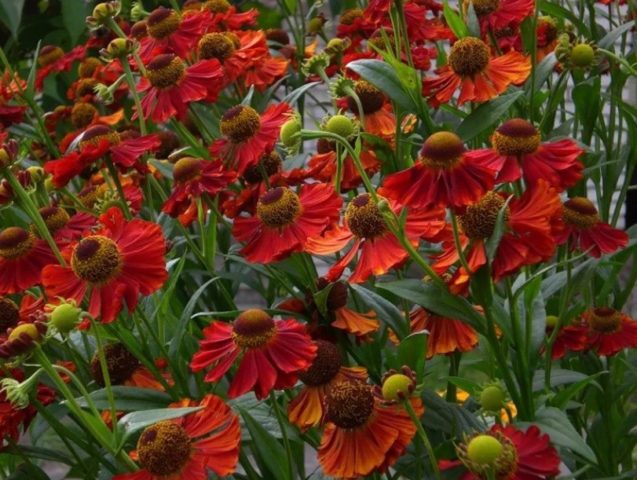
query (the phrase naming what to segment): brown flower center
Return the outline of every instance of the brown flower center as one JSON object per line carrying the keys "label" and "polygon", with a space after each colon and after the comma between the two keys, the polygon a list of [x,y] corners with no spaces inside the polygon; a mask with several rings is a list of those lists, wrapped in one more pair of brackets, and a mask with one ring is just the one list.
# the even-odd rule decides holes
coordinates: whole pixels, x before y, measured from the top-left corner
{"label": "brown flower center", "polygon": [[[385,100],[385,95],[380,90],[370,83],[364,80],[360,80],[355,83],[354,90],[359,98],[364,114],[372,114],[378,111],[383,107]],[[353,97],[347,97],[348,106],[351,111],[358,113],[358,107]]]}
{"label": "brown flower center", "polygon": [[35,234],[19,227],[9,227],[0,232],[0,256],[10,260],[18,258],[23,256],[30,252],[34,245],[36,240]]}
{"label": "brown flower center", "polygon": [[181,470],[186,464],[190,458],[192,453],[191,440],[186,432],[180,425],[168,421],[164,421],[153,425],[145,429],[138,440],[137,449],[140,464],[153,476],[171,476]]}
{"label": "brown flower center", "polygon": [[178,30],[180,25],[180,19],[178,14],[173,9],[162,7],[158,7],[150,14],[146,20],[148,34],[155,39],[162,39],[167,37]]}
{"label": "brown flower center", "polygon": [[475,13],[479,16],[487,15],[497,10],[500,4],[499,0],[470,0],[473,5]]}
{"label": "brown flower center", "polygon": [[267,40],[273,41],[281,45],[286,45],[290,44],[290,38],[288,33],[284,29],[279,28],[266,29],[266,36]]}
{"label": "brown flower center", "polygon": [[200,177],[202,171],[201,160],[191,157],[183,157],[176,162],[173,172],[173,177],[176,183],[185,183],[196,179]]}
{"label": "brown flower center", "polygon": [[87,95],[92,95],[94,92],[94,88],[97,86],[98,82],[95,78],[81,78],[78,82],[76,89],[76,98],[81,98]]}
{"label": "brown flower center", "polygon": [[358,8],[355,8],[344,11],[340,18],[340,23],[344,25],[352,25],[355,21],[355,20],[359,18],[363,18],[364,14],[362,9]]}
{"label": "brown flower center", "polygon": [[60,47],[52,45],[48,45],[41,48],[38,57],[38,63],[40,67],[44,67],[52,64],[64,56],[64,51]]}
{"label": "brown flower center", "polygon": [[436,169],[450,169],[457,165],[461,160],[465,149],[463,142],[455,133],[444,131],[432,134],[424,143],[420,153],[420,159],[422,163],[428,167]]}
{"label": "brown flower center", "polygon": [[270,228],[281,228],[291,224],[296,220],[301,213],[302,207],[298,195],[290,189],[285,187],[276,187],[262,195],[257,204],[257,215],[262,222]]}
{"label": "brown flower center", "polygon": [[83,239],[78,243],[73,252],[71,264],[74,272],[81,279],[94,284],[102,284],[106,283],[121,272],[123,262],[116,243],[112,239],[99,235],[93,235]]}
{"label": "brown flower center", "polygon": [[[120,343],[115,343],[104,346],[104,355],[111,384],[116,385],[121,385],[131,378],[133,373],[140,365],[139,360]],[[104,387],[105,383],[98,352],[96,352],[91,361],[91,370],[92,376],[98,385]]]}
{"label": "brown flower center", "polygon": [[19,309],[15,302],[14,302],[9,298],[0,296],[0,334],[4,334],[8,328],[14,328],[18,323],[20,319]]}
{"label": "brown flower center", "polygon": [[276,332],[275,323],[271,316],[262,310],[258,309],[250,309],[245,311],[234,320],[232,337],[234,341],[239,347],[249,349],[260,348],[269,342]]}
{"label": "brown flower center", "polygon": [[79,192],[77,196],[79,200],[85,208],[91,209],[95,204],[99,198],[99,189],[95,186],[91,185],[91,186],[86,187]]}
{"label": "brown flower center", "polygon": [[231,142],[236,144],[244,142],[254,136],[260,129],[261,123],[259,114],[251,107],[243,105],[236,105],[225,112],[221,119],[220,126],[221,131]]}
{"label": "brown flower center", "polygon": [[100,144],[102,140],[108,140],[109,144],[114,145],[118,144],[121,140],[119,134],[106,125],[96,125],[89,128],[82,134],[79,144],[80,151],[89,146],[96,146]]}
{"label": "brown flower center", "polygon": [[225,13],[231,8],[231,4],[226,0],[209,0],[204,3],[203,8],[213,13]]}
{"label": "brown flower center", "polygon": [[590,327],[597,332],[602,333],[613,333],[618,331],[620,326],[621,326],[622,316],[621,312],[609,307],[601,307],[599,308],[595,308],[590,311],[589,310],[588,321]]}
{"label": "brown flower center", "polygon": [[92,77],[96,70],[100,67],[102,63],[98,59],[94,57],[87,57],[79,64],[78,69],[78,74],[80,78],[85,78]]}
{"label": "brown flower center", "polygon": [[131,37],[139,41],[148,36],[148,26],[146,20],[140,20],[132,25],[130,32]]}
{"label": "brown flower center", "polygon": [[199,41],[198,46],[200,59],[211,59],[215,58],[222,62],[231,56],[235,50],[235,45],[233,40],[226,32],[215,32],[204,35]]}
{"label": "brown flower center", "polygon": [[73,107],[71,113],[71,121],[74,127],[78,129],[84,128],[91,123],[97,114],[97,110],[94,106],[89,103],[85,102],[77,102]]}
{"label": "brown flower center", "polygon": [[569,226],[584,230],[591,228],[599,222],[600,220],[597,209],[591,201],[583,197],[573,197],[564,202],[562,209],[562,217],[565,223]]}
{"label": "brown flower center", "polygon": [[327,415],[330,421],[339,427],[348,429],[357,427],[365,424],[373,412],[374,406],[374,396],[371,386],[362,382],[352,381],[343,381],[331,386],[326,397]]}
{"label": "brown flower center", "polygon": [[[468,206],[463,214],[458,216],[459,221],[463,231],[470,239],[478,240],[488,238],[493,234],[497,221],[498,214],[506,202],[501,196],[494,192],[488,192],[476,203]],[[509,213],[507,208],[505,215],[505,223],[508,218]]]}
{"label": "brown flower center", "polygon": [[387,229],[384,219],[377,205],[367,192],[359,195],[350,202],[345,213],[345,218],[352,233],[359,238],[365,238],[372,239],[385,233]]}
{"label": "brown flower center", "polygon": [[460,76],[471,77],[483,71],[488,65],[490,56],[488,46],[480,39],[473,37],[466,37],[456,41],[453,45],[449,54],[448,61],[449,65],[454,72]]}
{"label": "brown flower center", "polygon": [[[278,153],[274,150],[261,156],[260,162],[264,169],[268,177],[280,171],[282,165],[282,161]],[[246,182],[254,184],[263,181],[262,169],[261,169],[260,165],[250,165],[245,171],[243,177]]]}
{"label": "brown flower center", "polygon": [[312,386],[324,385],[330,382],[339,372],[342,364],[342,356],[337,346],[330,342],[323,340],[316,340],[315,343],[317,346],[317,354],[311,366],[306,370],[299,373],[299,379],[307,385]]}
{"label": "brown flower center", "polygon": [[[506,480],[511,479],[517,470],[518,460],[518,455],[516,447],[510,439],[500,432],[487,432],[483,433],[477,433],[456,447],[459,458],[469,471],[479,478],[488,478],[488,472],[491,471],[497,480]],[[487,464],[470,460],[467,448],[471,439],[483,435],[488,435],[493,437],[500,443],[502,447],[500,452],[492,462],[486,463]]]}
{"label": "brown flower center", "polygon": [[181,58],[173,54],[160,54],[147,64],[147,77],[152,86],[161,89],[169,88],[179,84],[185,75],[185,67]]}
{"label": "brown flower center", "polygon": [[57,206],[43,207],[39,211],[48,229],[52,233],[54,233],[58,230],[66,225],[70,219],[70,217],[66,210]]}
{"label": "brown flower center", "polygon": [[541,137],[539,132],[532,124],[525,120],[520,118],[514,118],[503,123],[494,133],[491,139],[493,146],[500,155],[507,156],[511,155],[518,156],[535,152],[539,146],[541,141]]}

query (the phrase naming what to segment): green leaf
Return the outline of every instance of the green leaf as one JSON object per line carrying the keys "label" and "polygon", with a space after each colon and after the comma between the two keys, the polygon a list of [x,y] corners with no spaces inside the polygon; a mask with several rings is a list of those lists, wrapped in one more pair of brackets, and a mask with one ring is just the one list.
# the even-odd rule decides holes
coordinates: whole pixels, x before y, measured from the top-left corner
{"label": "green leaf", "polygon": [[[13,38],[17,41],[17,33],[21,23],[23,7],[25,2],[24,0],[4,0],[0,2],[0,20],[9,30]],[[84,28],[84,23],[81,24]]]}
{"label": "green leaf", "polygon": [[473,397],[475,397],[478,395],[482,388],[479,384],[469,379],[462,377],[452,376],[448,376],[443,379],[455,385],[468,393]]}
{"label": "green leaf", "polygon": [[587,38],[591,37],[590,31],[586,25],[579,16],[550,0],[538,0],[537,5],[539,10],[554,17],[559,18],[563,20],[567,20],[577,26],[580,34]]}
{"label": "green leaf", "polygon": [[[588,377],[580,372],[564,369],[553,369],[551,372],[551,378],[550,385],[553,387],[578,382]],[[544,370],[539,370],[535,372],[532,384],[533,391],[539,391],[543,390],[545,382],[545,374]]]}
{"label": "green leaf", "polygon": [[[532,423],[537,425],[543,433],[547,433],[550,437],[552,443],[558,446],[566,448],[579,455],[592,463],[596,464],[596,457],[594,453],[571,424],[565,412],[553,407],[543,407],[536,413],[536,420]],[[519,425],[525,425],[521,421]]]}
{"label": "green leaf", "polygon": [[355,284],[350,284],[349,286],[365,305],[376,312],[379,319],[390,326],[393,331],[401,338],[407,334],[407,322],[398,308],[388,300],[377,293]]}
{"label": "green leaf", "polygon": [[592,138],[593,133],[600,110],[601,99],[600,98],[600,81],[598,76],[596,79],[590,79],[575,86],[572,92],[572,98],[575,105],[575,112],[582,125],[582,142],[589,144]]}
{"label": "green leaf", "polygon": [[464,141],[471,140],[484,131],[492,126],[505,115],[509,108],[525,93],[522,91],[517,91],[512,93],[500,96],[486,103],[482,104],[462,121],[456,132]]}
{"label": "green leaf", "polygon": [[[558,62],[554,52],[552,52],[544,58],[543,58],[536,68],[534,80],[535,80],[534,87],[537,92],[544,83],[553,73],[556,66]],[[530,86],[534,76],[530,76],[525,85],[525,89],[527,92],[530,91]]]}
{"label": "green leaf", "polygon": [[615,42],[620,36],[629,31],[633,29],[636,21],[632,20],[614,29],[608,33],[601,39],[597,42],[599,47],[603,49],[607,49],[612,48]]}
{"label": "green leaf", "polygon": [[[166,393],[151,389],[121,386],[112,386],[116,410],[121,411],[135,411],[165,408],[171,401],[171,397]],[[90,393],[91,398],[97,408],[105,410],[110,408],[106,389],[100,389]],[[88,407],[85,397],[79,397],[76,400],[79,405],[83,407]]]}
{"label": "green leaf", "polygon": [[493,232],[486,242],[485,245],[486,252],[490,265],[495,258],[499,244],[505,231],[505,227],[508,205],[513,196],[510,196],[499,210]]}
{"label": "green leaf", "polygon": [[424,377],[425,360],[427,351],[427,345],[429,333],[426,329],[411,334],[404,338],[397,347],[398,359],[400,366],[406,365],[412,369],[416,374],[418,383],[421,383]]}
{"label": "green leaf", "polygon": [[479,38],[481,37],[481,31],[480,26],[475,10],[473,2],[469,2],[469,6],[467,9],[467,13],[466,18],[469,35]]}
{"label": "green leaf", "polygon": [[448,290],[437,285],[432,282],[424,282],[420,280],[410,279],[386,283],[379,283],[375,286],[380,290],[385,290],[411,302],[422,306],[435,313],[451,318],[463,321],[471,325],[479,331],[483,331],[482,318],[465,298],[451,294]]}
{"label": "green leaf", "polygon": [[601,386],[594,380],[604,374],[608,372],[602,371],[581,380],[558,392],[551,401],[551,405],[559,409],[564,409],[572,397],[589,385],[592,385],[602,391]]}
{"label": "green leaf", "polygon": [[410,97],[405,91],[401,82],[396,72],[390,65],[383,61],[374,59],[365,59],[352,62],[347,65],[347,68],[353,71],[372,84],[381,90],[402,108],[408,111],[412,112],[416,111],[414,103]]}
{"label": "green leaf", "polygon": [[184,416],[201,410],[204,407],[185,407],[183,408],[173,408],[155,409],[143,411],[138,411],[130,413],[122,417],[118,423],[124,430],[127,436],[148,426],[159,422]]}
{"label": "green leaf", "polygon": [[469,36],[469,32],[468,28],[462,19],[458,12],[449,7],[447,0],[445,0],[443,8],[443,14],[446,21],[448,25],[456,37],[459,39]]}
{"label": "green leaf", "polygon": [[284,448],[270,433],[245,410],[240,409],[241,415],[250,434],[253,444],[254,449],[253,453],[261,460],[273,476],[268,478],[284,479],[291,480],[288,471],[286,467],[288,462]]}
{"label": "green leaf", "polygon": [[326,287],[319,291],[313,294],[314,302],[321,315],[327,316],[327,301],[330,293],[335,283],[329,283]]}
{"label": "green leaf", "polygon": [[86,30],[85,18],[91,14],[90,3],[76,0],[61,0],[62,17],[63,23],[71,39],[71,43],[75,45]]}
{"label": "green leaf", "polygon": [[[241,411],[245,411],[249,413],[251,417],[270,433],[274,438],[281,439],[283,435],[279,424],[270,406],[265,402],[257,399],[253,392],[250,392],[227,402],[232,408]],[[242,440],[248,442],[251,438],[244,419],[241,416],[242,434]],[[290,437],[296,434],[291,427],[288,431],[288,436]]]}
{"label": "green leaf", "polygon": [[425,390],[422,396],[426,412],[423,418],[423,424],[428,428],[461,438],[463,433],[470,433],[477,430],[481,431],[485,429],[486,425],[479,421],[474,414],[458,405],[447,402],[433,391]]}

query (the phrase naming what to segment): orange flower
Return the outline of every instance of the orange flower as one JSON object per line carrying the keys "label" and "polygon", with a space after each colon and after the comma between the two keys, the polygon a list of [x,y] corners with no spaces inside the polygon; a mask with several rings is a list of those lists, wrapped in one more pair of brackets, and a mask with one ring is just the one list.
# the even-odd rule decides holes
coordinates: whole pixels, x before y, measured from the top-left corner
{"label": "orange flower", "polygon": [[461,89],[457,105],[461,105],[468,101],[479,102],[485,102],[504,92],[512,84],[520,84],[525,81],[531,69],[529,58],[514,50],[498,57],[493,58],[486,43],[475,37],[466,37],[456,41],[451,48],[448,58],[448,64],[438,69],[438,77],[423,79],[423,95],[429,99],[430,103],[436,107],[449,101],[456,90]]}
{"label": "orange flower", "polygon": [[325,413],[325,406],[326,397],[332,385],[348,380],[366,381],[367,377],[366,369],[361,367],[350,368],[342,366],[343,358],[337,346],[330,342],[323,340],[316,340],[317,354],[311,366],[306,370],[299,373],[299,378],[304,384],[298,394],[288,405],[288,417],[290,422],[295,424],[303,431],[319,425],[323,420]]}
{"label": "orange flower", "polygon": [[[359,80],[355,82],[353,89],[360,101],[363,112],[364,122],[364,131],[382,138],[389,142],[393,141],[396,131],[396,119],[388,102],[385,96],[380,90],[370,83],[364,80]],[[353,97],[346,97],[347,103],[350,110],[361,117],[358,107]]]}
{"label": "orange flower", "polygon": [[584,323],[588,328],[588,348],[594,349],[599,356],[612,356],[627,348],[637,348],[637,322],[625,314],[612,308],[602,307],[589,309],[581,315]]}
{"label": "orange flower", "polygon": [[474,329],[462,321],[438,315],[431,312],[423,308],[418,308],[410,313],[410,327],[411,331],[417,331],[426,330],[429,332],[427,349],[427,358],[429,359],[436,355],[445,355],[457,352],[467,352],[473,350],[478,343],[478,336]]}
{"label": "orange flower", "polygon": [[[330,388],[325,399],[327,424],[318,451],[318,459],[326,475],[344,479],[352,479],[365,476],[375,472],[384,472],[403,454],[416,432],[416,428],[407,413],[401,405],[386,405],[379,397],[375,396],[371,386],[359,381],[346,380],[333,384]],[[422,404],[416,404],[415,409],[418,413],[422,413]]]}
{"label": "orange flower", "polygon": [[237,217],[234,222],[233,235],[239,240],[247,243],[241,252],[249,262],[268,263],[281,260],[294,252],[303,251],[308,238],[319,235],[327,226],[338,219],[342,199],[337,195],[331,185],[317,183],[302,186],[298,194],[286,187],[277,187],[269,190],[261,196],[257,205],[256,216],[248,217]]}
{"label": "orange flower", "polygon": [[386,177],[383,183],[382,194],[412,208],[426,208],[439,206],[459,209],[477,200],[494,185],[496,170],[481,155],[477,155],[475,151],[468,151],[459,137],[451,132],[438,132],[433,134],[424,142],[418,162],[412,167]]}
{"label": "orange flower", "polygon": [[201,15],[189,15],[182,17],[172,9],[160,6],[151,12],[146,21],[146,28],[148,35],[141,40],[140,56],[144,62],[151,60],[158,53],[165,53],[172,52],[186,59],[192,51],[202,32],[203,28],[202,23],[205,18]]}
{"label": "orange flower", "polygon": [[239,365],[228,392],[229,398],[235,398],[253,389],[258,399],[266,397],[272,389],[284,389],[292,387],[296,382],[298,372],[307,369],[315,357],[317,347],[313,345],[302,324],[292,319],[274,321],[265,311],[250,308],[239,315],[232,324],[216,321],[204,330],[204,338],[200,343],[200,348],[191,361],[192,371],[200,371],[212,365],[213,367],[205,377],[205,382],[218,382],[239,357]]}
{"label": "orange flower", "polygon": [[136,451],[130,456],[137,459],[142,469],[133,473],[122,474],[114,476],[114,480],[203,480],[208,478],[208,470],[212,470],[217,476],[225,476],[234,473],[238,461],[241,436],[239,419],[219,397],[208,394],[200,403],[203,409],[180,419],[160,422],[146,428],[139,437]]}

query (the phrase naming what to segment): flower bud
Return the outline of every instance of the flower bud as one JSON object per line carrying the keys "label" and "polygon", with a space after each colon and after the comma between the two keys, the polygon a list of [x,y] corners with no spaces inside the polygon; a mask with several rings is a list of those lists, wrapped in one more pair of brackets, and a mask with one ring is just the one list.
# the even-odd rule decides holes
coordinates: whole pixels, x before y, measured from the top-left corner
{"label": "flower bud", "polygon": [[559,323],[559,319],[557,316],[553,315],[547,315],[546,320],[546,327],[551,328],[555,328]]}
{"label": "flower bud", "polygon": [[482,466],[493,465],[498,456],[503,452],[503,446],[497,439],[490,435],[479,435],[470,440],[467,449],[467,455],[470,461]]}
{"label": "flower bud", "polygon": [[301,139],[300,137],[300,133],[302,126],[300,121],[297,116],[293,116],[287,121],[282,125],[280,132],[280,137],[281,143],[290,149],[296,149],[300,143]]}
{"label": "flower bud", "polygon": [[107,48],[100,51],[103,57],[110,60],[118,58],[122,58],[133,52],[134,43],[130,39],[120,38],[115,38],[108,44]]}
{"label": "flower bud", "polygon": [[92,15],[86,19],[88,25],[93,28],[106,24],[108,20],[118,15],[120,9],[120,5],[118,1],[111,1],[107,2],[98,3],[94,8]]}
{"label": "flower bud", "polygon": [[581,43],[574,46],[571,51],[571,61],[574,66],[580,68],[586,68],[591,66],[594,60],[595,56],[595,52],[594,48],[590,45],[586,43]]}
{"label": "flower bud", "polygon": [[483,389],[480,395],[480,403],[482,407],[485,411],[494,412],[498,412],[504,407],[505,393],[501,387],[497,384],[493,384],[488,386]]}
{"label": "flower bud", "polygon": [[54,308],[50,315],[49,321],[56,329],[62,333],[67,333],[74,329],[80,317],[81,309],[76,306],[74,301],[69,303],[62,303]]}
{"label": "flower bud", "polygon": [[355,131],[355,126],[353,121],[350,117],[341,114],[337,114],[328,119],[324,126],[324,130],[331,133],[336,134],[344,138],[347,138],[353,135]]}
{"label": "flower bud", "polygon": [[46,176],[45,172],[43,168],[38,166],[31,166],[26,169],[26,170],[30,176],[30,180],[31,179],[33,183],[38,183],[44,180],[45,176]]}
{"label": "flower bud", "polygon": [[398,401],[409,397],[414,388],[412,379],[406,375],[399,373],[395,373],[384,380],[382,387],[382,394],[384,399],[388,401]]}

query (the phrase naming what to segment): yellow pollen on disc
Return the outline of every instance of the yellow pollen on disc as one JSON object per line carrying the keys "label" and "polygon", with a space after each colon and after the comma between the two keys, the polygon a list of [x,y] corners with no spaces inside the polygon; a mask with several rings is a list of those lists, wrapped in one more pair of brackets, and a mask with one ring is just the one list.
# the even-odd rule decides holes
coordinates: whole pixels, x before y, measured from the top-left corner
{"label": "yellow pollen on disc", "polygon": [[374,406],[374,397],[371,386],[359,381],[341,381],[330,386],[326,398],[327,418],[336,425],[341,428],[349,429],[358,427],[366,423],[373,412]]}
{"label": "yellow pollen on disc", "polygon": [[377,205],[368,193],[364,193],[359,195],[350,202],[345,213],[345,218],[352,233],[359,238],[365,238],[372,239],[385,233],[387,229],[384,219]]}
{"label": "yellow pollen on disc", "polygon": [[276,328],[275,323],[271,316],[262,310],[258,309],[250,309],[245,311],[234,320],[233,327],[232,337],[235,343],[240,347],[246,349],[252,349],[259,348],[267,344],[273,338],[276,333]]}
{"label": "yellow pollen on disc", "polygon": [[204,3],[203,8],[213,13],[225,13],[230,9],[231,5],[227,0],[209,0]]}
{"label": "yellow pollen on disc", "polygon": [[152,86],[161,89],[169,88],[179,84],[185,75],[185,66],[183,62],[179,57],[172,54],[160,54],[147,65],[147,77]]}
{"label": "yellow pollen on disc", "polygon": [[302,211],[302,206],[299,198],[297,194],[288,188],[282,187],[276,187],[263,194],[257,204],[257,216],[265,225],[271,228],[281,228],[291,224],[298,218]]}
{"label": "yellow pollen on disc", "polygon": [[259,131],[261,124],[260,116],[253,108],[243,105],[238,105],[231,108],[225,112],[221,119],[220,125],[220,129],[223,135],[227,137],[231,142],[236,144],[241,143],[253,137]]}
{"label": "yellow pollen on disc", "polygon": [[[458,216],[461,228],[468,238],[477,240],[488,238],[493,234],[497,221],[498,215],[505,202],[501,196],[494,192],[488,192],[476,203],[468,206],[463,214]],[[508,217],[509,213],[507,208],[505,215],[505,224]]]}
{"label": "yellow pollen on disc", "polygon": [[178,30],[181,22],[178,14],[174,10],[162,7],[159,7],[150,14],[146,20],[147,31],[150,36],[156,39],[162,39],[167,37]]}
{"label": "yellow pollen on disc", "polygon": [[588,323],[591,328],[597,332],[602,333],[613,333],[618,331],[621,325],[622,317],[622,313],[612,308],[604,307],[595,308],[590,311],[588,317]]}
{"label": "yellow pollen on disc", "polygon": [[178,183],[183,183],[194,180],[200,177],[202,171],[201,160],[191,157],[183,157],[176,162],[173,171],[173,179]]}
{"label": "yellow pollen on disc", "polygon": [[420,153],[420,159],[423,164],[431,168],[438,169],[450,169],[456,166],[460,162],[465,151],[464,145],[459,136],[452,132],[444,131],[434,133],[426,140]]}
{"label": "yellow pollen on disc", "polygon": [[51,233],[55,232],[66,225],[70,219],[70,217],[66,210],[60,207],[54,206],[49,207],[45,207],[39,210],[40,213],[47,227]]}
{"label": "yellow pollen on disc", "polygon": [[583,230],[589,229],[596,225],[600,220],[597,209],[591,201],[583,197],[574,197],[564,202],[562,209],[562,218],[567,225]]}
{"label": "yellow pollen on disc", "polygon": [[64,51],[60,47],[51,45],[47,45],[41,49],[38,58],[38,64],[42,67],[49,65],[60,59],[64,56]]}
{"label": "yellow pollen on disc", "polygon": [[164,421],[146,428],[139,438],[137,445],[137,451],[140,463],[151,475],[171,478],[183,468],[191,457],[193,451],[190,438],[186,432],[180,425],[168,421]]}
{"label": "yellow pollen on disc", "polygon": [[83,280],[95,284],[103,284],[107,283],[121,272],[123,262],[117,244],[111,239],[107,237],[99,235],[94,235],[82,239],[75,248],[72,255],[71,266],[76,275]]}
{"label": "yellow pollen on disc", "polygon": [[102,140],[107,140],[110,145],[114,145],[119,144],[121,140],[120,135],[109,127],[104,125],[97,125],[87,129],[82,136],[79,145],[81,151],[88,146],[96,146],[100,144]]}
{"label": "yellow pollen on disc", "polygon": [[229,35],[224,32],[214,32],[204,35],[199,41],[198,46],[200,58],[207,59],[215,58],[222,62],[231,56],[235,50],[235,45],[233,40]]}
{"label": "yellow pollen on disc", "polygon": [[31,232],[19,227],[8,227],[0,232],[0,257],[10,260],[21,257],[31,251],[36,241],[36,236]]}
{"label": "yellow pollen on disc", "polygon": [[490,57],[489,48],[486,43],[479,39],[474,37],[466,37],[456,41],[453,45],[449,54],[448,59],[449,65],[456,74],[466,77],[472,77],[481,72],[487,67]]}
{"label": "yellow pollen on disc", "polygon": [[362,9],[356,8],[355,8],[344,11],[340,18],[340,23],[344,25],[352,25],[357,18],[362,18],[364,14]]}
{"label": "yellow pollen on disc", "polygon": [[494,148],[500,155],[507,156],[518,156],[535,152],[538,148],[541,142],[541,137],[539,131],[529,122],[523,119],[516,118],[507,121],[498,128],[494,133],[491,139],[492,144]]}
{"label": "yellow pollen on disc", "polygon": [[93,120],[97,114],[97,110],[94,106],[89,103],[83,102],[77,102],[73,107],[71,113],[71,122],[75,128],[83,128],[90,124]]}

